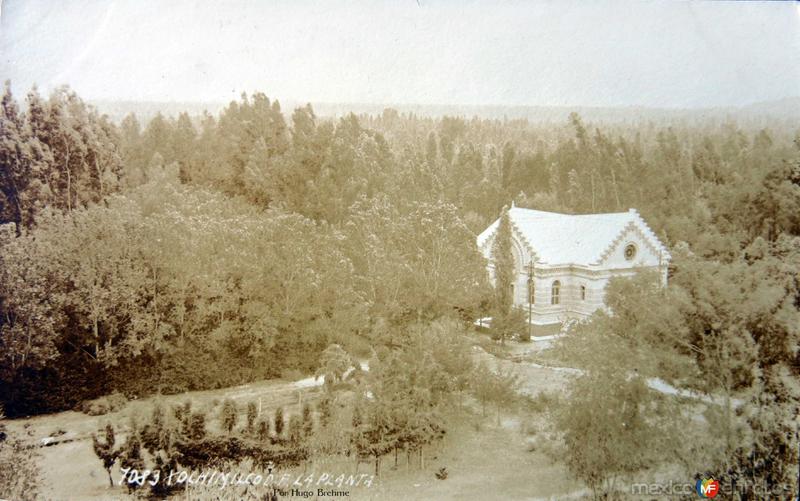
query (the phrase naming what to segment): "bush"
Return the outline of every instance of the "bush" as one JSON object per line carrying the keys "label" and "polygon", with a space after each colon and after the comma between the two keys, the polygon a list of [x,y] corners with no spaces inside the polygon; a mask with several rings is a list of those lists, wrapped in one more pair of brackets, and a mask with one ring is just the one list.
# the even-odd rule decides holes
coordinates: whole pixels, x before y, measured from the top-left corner
{"label": "bush", "polygon": [[507,313],[496,313],[492,321],[490,334],[493,340],[502,340],[509,339],[516,337],[521,341],[530,341],[529,331],[529,327],[527,323],[527,313],[519,307],[514,307]]}
{"label": "bush", "polygon": [[[141,448],[141,441],[135,429],[127,439],[120,453],[119,461],[121,469],[136,470],[140,472],[146,470]],[[135,482],[125,482],[130,494],[140,486]]]}
{"label": "bush", "polygon": [[121,449],[115,447],[116,443],[116,439],[114,429],[112,425],[108,423],[105,429],[105,435],[104,440],[99,439],[96,434],[92,434],[93,449],[97,457],[103,463],[103,467],[107,472],[110,486],[113,487],[114,483],[112,476],[112,470],[122,451]]}
{"label": "bush", "polygon": [[6,415],[10,418],[75,409],[83,401],[97,398],[114,390],[109,383],[108,374],[100,364],[88,362],[78,354],[65,353],[60,355],[51,365],[42,369],[24,368],[10,376],[0,379],[0,402],[4,407]]}
{"label": "bush", "polygon": [[255,423],[258,413],[257,405],[252,401],[247,404],[246,423],[246,431],[249,433],[253,433]]}
{"label": "bush", "polygon": [[270,427],[268,421],[263,418],[259,420],[256,431],[256,435],[259,441],[266,442],[269,438],[269,433]]}
{"label": "bush", "polygon": [[281,438],[284,428],[285,423],[284,418],[283,407],[278,407],[275,412],[274,427],[276,438]]}
{"label": "bush", "polygon": [[309,404],[305,404],[302,409],[302,428],[303,436],[308,438],[312,434],[314,426],[313,418],[311,408]]}
{"label": "bush", "polygon": [[104,415],[111,412],[115,412],[121,409],[127,404],[128,400],[122,393],[115,393],[110,395],[104,396],[93,400],[82,402],[78,407],[79,411],[92,416]]}
{"label": "bush", "polygon": [[591,489],[595,498],[606,498],[614,496],[618,480],[629,477],[642,469],[658,466],[673,452],[669,449],[658,450],[658,446],[677,443],[677,435],[669,436],[669,428],[662,417],[666,415],[664,406],[657,403],[666,401],[650,391],[642,377],[629,378],[625,372],[612,367],[606,367],[601,371],[588,373],[572,381],[570,388],[570,396],[555,412],[555,427],[563,438],[565,446],[561,456],[569,471]]}
{"label": "bush", "polygon": [[539,392],[536,396],[529,399],[528,402],[528,410],[535,413],[542,413],[553,409],[559,402],[557,396],[544,392]]}
{"label": "bush", "polygon": [[188,435],[190,439],[195,440],[201,440],[205,438],[206,434],[206,418],[204,413],[197,411],[199,412],[193,412],[191,415]]}
{"label": "bush", "polygon": [[184,423],[188,422],[189,417],[191,413],[192,405],[190,400],[186,400],[182,405],[177,405],[173,407],[173,412],[175,417],[179,422]]}
{"label": "bush", "polygon": [[288,435],[289,441],[293,446],[297,446],[300,444],[303,437],[303,423],[300,417],[296,415],[292,415],[289,420],[288,427]]}
{"label": "bush", "polygon": [[320,426],[324,428],[328,426],[331,420],[332,416],[332,405],[330,397],[328,395],[324,395],[320,401],[318,405],[318,409],[320,416]]}
{"label": "bush", "polygon": [[152,454],[157,450],[164,447],[166,442],[165,431],[166,421],[164,408],[160,403],[156,403],[153,408],[151,416],[148,422],[144,425],[140,431],[140,435],[142,443],[146,450]]}
{"label": "bush", "polygon": [[222,464],[227,461],[237,462],[250,458],[256,466],[265,467],[270,463],[288,468],[299,465],[308,458],[308,450],[304,447],[288,447],[281,445],[267,445],[236,437],[214,437],[201,440],[175,443],[176,451],[181,459],[181,465],[190,468],[207,468],[211,465]]}
{"label": "bush", "polygon": [[[0,442],[0,494],[9,499],[38,499],[37,490],[41,484],[40,473],[37,463],[39,454],[36,450],[32,450],[16,439],[8,437]],[[2,421],[2,409],[0,409],[0,421]]]}
{"label": "bush", "polygon": [[238,410],[235,403],[232,399],[226,399],[224,400],[221,412],[221,423],[222,429],[229,433],[231,433],[235,426],[238,419]]}

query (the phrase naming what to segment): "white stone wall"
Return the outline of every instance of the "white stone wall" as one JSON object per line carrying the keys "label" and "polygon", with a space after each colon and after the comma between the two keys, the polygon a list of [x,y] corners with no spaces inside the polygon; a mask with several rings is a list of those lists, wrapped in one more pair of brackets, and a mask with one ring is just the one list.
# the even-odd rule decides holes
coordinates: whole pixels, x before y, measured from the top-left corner
{"label": "white stone wall", "polygon": [[[535,300],[532,310],[534,317],[533,322],[539,324],[546,324],[560,322],[570,318],[587,316],[604,305],[603,300],[604,296],[603,291],[607,279],[599,279],[579,270],[563,271],[556,271],[534,268]],[[560,283],[558,304],[552,304],[553,294],[553,284],[557,279]],[[517,298],[516,304],[527,310],[527,296],[525,290]],[[527,269],[525,274],[519,282],[527,287]],[[585,287],[585,298],[581,300],[581,286]]]}
{"label": "white stone wall", "polygon": [[[555,267],[538,264],[534,266],[535,302],[531,309],[533,323],[539,325],[559,323],[571,318],[581,319],[587,317],[600,308],[605,308],[605,289],[610,278],[617,276],[630,276],[642,269],[651,269],[660,270],[666,284],[667,263],[646,240],[637,228],[631,228],[616,240],[600,262],[590,266],[577,266]],[[531,258],[526,247],[520,244],[515,237],[512,251],[515,262],[516,278],[514,284],[514,304],[528,311],[528,265]],[[556,279],[561,282],[559,304],[552,305],[552,284]],[[484,255],[489,261],[490,280],[494,281],[494,271],[491,262],[491,241],[484,248]],[[625,258],[625,248],[630,242],[636,246],[636,255],[631,261]],[[580,298],[580,288],[583,284],[586,288],[585,300]]]}

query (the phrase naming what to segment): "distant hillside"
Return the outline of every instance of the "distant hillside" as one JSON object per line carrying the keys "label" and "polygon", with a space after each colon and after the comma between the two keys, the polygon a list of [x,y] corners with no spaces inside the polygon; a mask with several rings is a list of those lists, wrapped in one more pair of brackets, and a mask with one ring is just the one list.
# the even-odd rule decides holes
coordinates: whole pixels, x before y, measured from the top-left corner
{"label": "distant hillside", "polygon": [[200,116],[206,111],[213,115],[218,114],[227,104],[220,102],[213,103],[199,102],[169,102],[147,101],[119,101],[97,100],[89,102],[102,113],[106,114],[117,123],[130,113],[134,113],[141,123],[147,122],[160,112],[166,116],[176,117],[183,112],[188,112],[190,116]]}
{"label": "distant hillside", "polygon": [[742,113],[754,115],[763,115],[791,119],[798,119],[800,116],[800,97],[793,97],[779,100],[769,101],[757,103],[741,108]]}
{"label": "distant hillside", "polygon": [[[516,106],[482,105],[426,105],[347,103],[311,103],[317,115],[323,117],[339,117],[349,113],[379,115],[387,108],[393,108],[399,112],[434,117],[447,115],[452,116],[478,117],[492,119],[525,119],[535,123],[564,122],[571,112],[577,112],[585,121],[607,123],[666,122],[707,120],[718,121],[732,119],[755,126],[764,125],[778,121],[800,121],[800,96],[773,101],[762,102],[740,107],[726,107],[683,109],[653,108],[636,106],[622,107]],[[159,112],[167,116],[176,116],[185,110],[192,116],[200,116],[206,111],[215,115],[228,104],[221,102],[168,102],[92,101],[93,105],[117,122],[130,113],[135,113],[141,122],[147,122]],[[292,110],[306,103],[279,100],[283,111],[288,117]]]}

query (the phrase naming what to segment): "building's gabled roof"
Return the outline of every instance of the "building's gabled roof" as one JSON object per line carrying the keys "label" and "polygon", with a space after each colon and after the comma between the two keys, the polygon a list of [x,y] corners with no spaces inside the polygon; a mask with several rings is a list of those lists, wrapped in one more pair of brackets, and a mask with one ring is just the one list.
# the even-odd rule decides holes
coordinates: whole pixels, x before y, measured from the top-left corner
{"label": "building's gabled roof", "polygon": [[[549,265],[572,265],[587,266],[599,264],[629,229],[633,228],[639,231],[650,246],[667,261],[671,258],[668,251],[636,211],[632,209],[626,212],[578,215],[571,215],[512,207],[508,212],[514,234],[532,253],[536,262]],[[478,247],[482,248],[489,243],[499,224],[499,218],[477,237]]]}

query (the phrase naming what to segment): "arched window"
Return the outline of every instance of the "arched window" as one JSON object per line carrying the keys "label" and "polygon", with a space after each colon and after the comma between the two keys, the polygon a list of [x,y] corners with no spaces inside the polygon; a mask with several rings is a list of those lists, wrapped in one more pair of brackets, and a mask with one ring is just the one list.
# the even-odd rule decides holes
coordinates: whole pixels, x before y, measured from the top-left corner
{"label": "arched window", "polygon": [[586,298],[586,287],[583,285],[581,285],[580,288],[580,294],[581,300],[585,300]]}
{"label": "arched window", "polygon": [[560,281],[557,280],[552,283],[551,298],[551,304],[556,305],[560,304],[560,285],[561,287]]}

